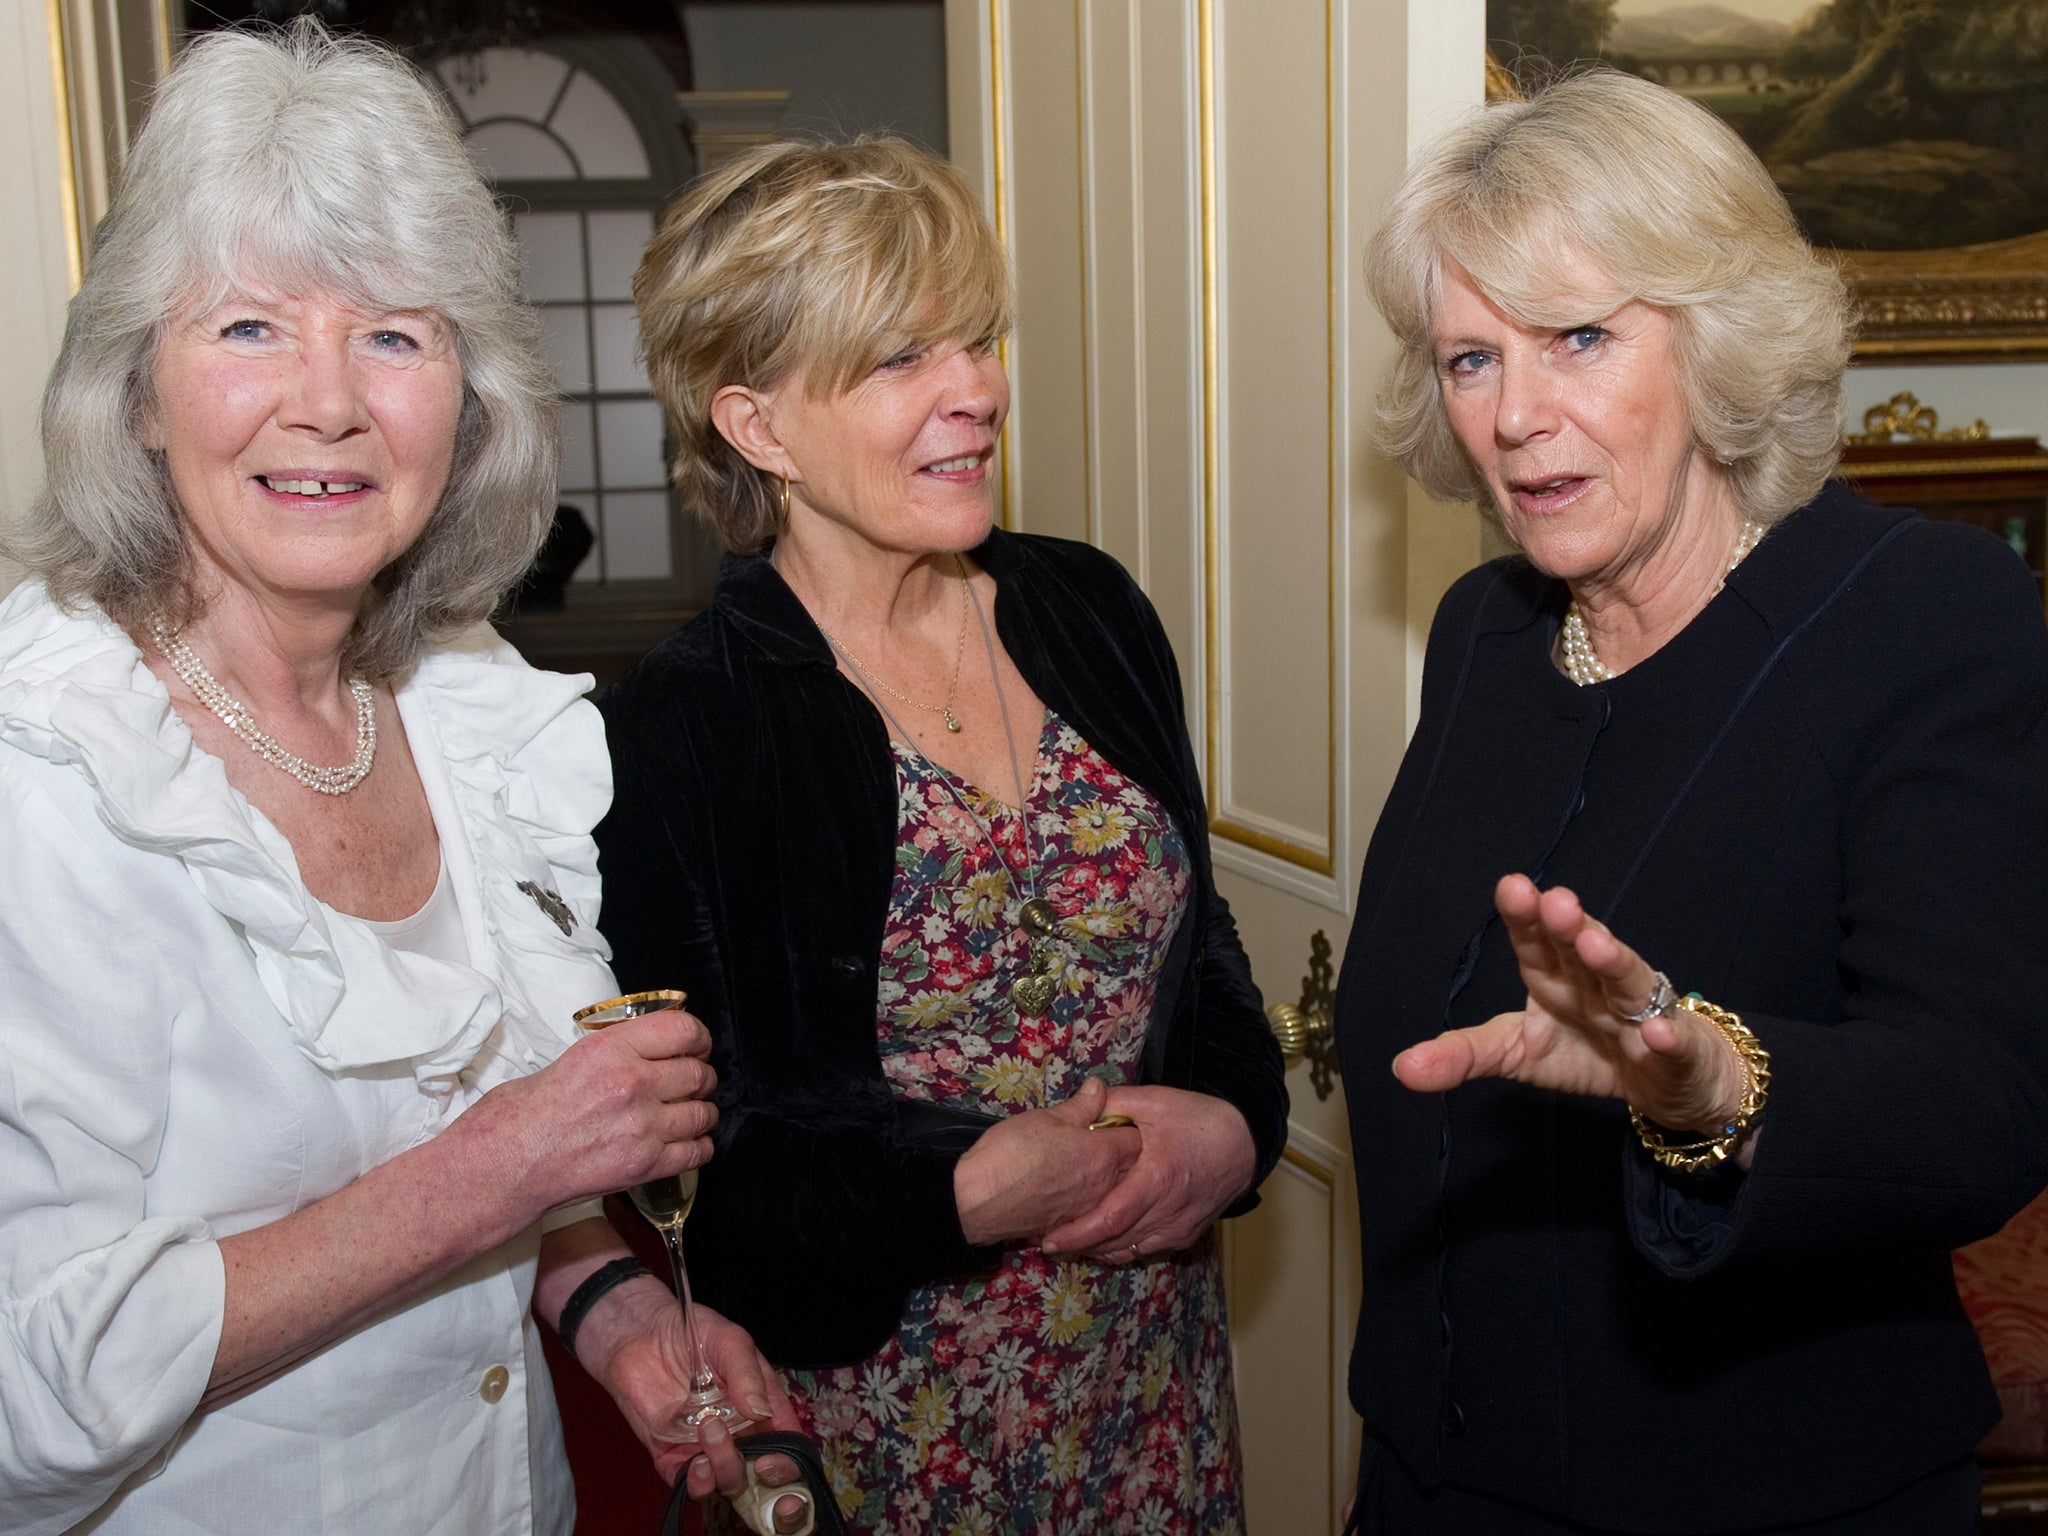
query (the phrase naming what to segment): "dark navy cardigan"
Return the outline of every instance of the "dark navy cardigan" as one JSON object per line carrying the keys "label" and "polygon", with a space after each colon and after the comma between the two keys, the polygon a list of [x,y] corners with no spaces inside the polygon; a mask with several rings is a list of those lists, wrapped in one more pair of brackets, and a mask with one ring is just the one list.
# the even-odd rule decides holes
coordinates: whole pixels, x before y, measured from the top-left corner
{"label": "dark navy cardigan", "polygon": [[[688,1232],[692,1282],[700,1297],[746,1326],[776,1364],[812,1367],[860,1360],[887,1341],[914,1284],[992,1267],[1000,1252],[969,1246],[961,1232],[951,1181],[962,1143],[932,1130],[892,1098],[877,1046],[877,967],[895,862],[897,785],[886,725],[865,695],[839,673],[820,631],[765,557],[727,558],[711,608],[649,654],[601,700],[616,773],[616,803],[597,832],[604,889],[602,920],[622,987],[682,986],[714,1036],[721,1124]],[[1288,1109],[1280,1061],[1229,912],[1212,881],[1203,797],[1185,727],[1178,668],[1152,606],[1114,559],[1080,543],[997,532],[974,554],[999,585],[994,620],[1003,645],[1030,687],[1116,768],[1159,799],[1188,843],[1195,887],[1164,969],[1144,1059],[1144,1080],[1220,1095],[1245,1115],[1262,1179],[1280,1157]]]}
{"label": "dark navy cardigan", "polygon": [[[1549,661],[1566,594],[1523,562],[1499,562],[1462,578],[1442,603],[1428,646],[1420,723],[1369,849],[1338,998],[1339,1041],[1356,1148],[1366,1277],[1350,1392],[1370,1431],[1427,1485],[1447,1481],[1590,1524],[1637,1532],[1729,1532],[1849,1510],[1968,1454],[1998,1414],[1986,1369],[1953,1287],[1948,1250],[1997,1229],[2048,1180],[2048,649],[2040,592],[2011,552],[1979,531],[1876,508],[1833,486],[1771,533],[1688,628],[1618,680],[1581,690]],[[1525,993],[1490,899],[1495,880],[1510,869],[1569,887],[1677,985],[1739,1012],[1770,1052],[1774,1077],[1753,1171],[1694,1180],[1656,1170],[1631,1136],[1622,1106],[1489,1081],[1429,1097],[1400,1090],[1387,1063],[1411,1042],[1521,1006]]]}

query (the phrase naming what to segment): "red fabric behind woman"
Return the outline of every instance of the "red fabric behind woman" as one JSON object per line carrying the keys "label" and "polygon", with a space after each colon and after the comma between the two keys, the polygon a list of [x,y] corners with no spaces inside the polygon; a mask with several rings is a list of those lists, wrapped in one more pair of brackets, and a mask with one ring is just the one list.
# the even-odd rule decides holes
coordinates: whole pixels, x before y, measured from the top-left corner
{"label": "red fabric behind woman", "polygon": [[2048,1194],[2027,1205],[1998,1234],[1955,1252],[1954,1265],[1959,1292],[1984,1347],[2005,1416],[1983,1441],[1978,1454],[1986,1463],[2023,1464],[2048,1462]]}

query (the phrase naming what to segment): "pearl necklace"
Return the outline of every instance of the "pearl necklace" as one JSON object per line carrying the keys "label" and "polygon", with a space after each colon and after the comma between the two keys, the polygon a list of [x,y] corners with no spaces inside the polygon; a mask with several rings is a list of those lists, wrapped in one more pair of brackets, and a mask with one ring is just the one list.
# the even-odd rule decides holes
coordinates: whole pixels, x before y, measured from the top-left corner
{"label": "pearl necklace", "polygon": [[[1579,605],[1574,600],[1568,607],[1561,626],[1560,645],[1565,673],[1574,684],[1584,686],[1612,680],[1616,675],[1593,651]],[[1732,573],[1754,549],[1767,532],[1766,525],[1750,519],[1743,525],[1736,548],[1727,568],[1727,573]],[[1725,585],[1725,573],[1723,581],[1716,584],[1716,593]]]}
{"label": "pearl necklace", "polygon": [[290,752],[258,726],[252,712],[222,686],[178,632],[159,619],[151,619],[148,629],[160,653],[195,697],[239,739],[269,763],[318,793],[337,796],[350,792],[364,781],[373,767],[378,739],[372,686],[362,677],[351,678],[348,685],[356,706],[358,743],[352,763],[333,766],[315,765]]}

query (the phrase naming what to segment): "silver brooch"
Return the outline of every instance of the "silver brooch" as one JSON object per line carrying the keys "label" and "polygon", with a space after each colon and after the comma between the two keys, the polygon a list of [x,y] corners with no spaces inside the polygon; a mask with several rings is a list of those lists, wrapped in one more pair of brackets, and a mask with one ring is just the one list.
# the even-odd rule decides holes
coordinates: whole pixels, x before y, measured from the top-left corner
{"label": "silver brooch", "polygon": [[517,883],[517,888],[532,899],[541,910],[561,931],[565,937],[572,934],[576,919],[565,901],[555,892],[528,880],[522,880]]}

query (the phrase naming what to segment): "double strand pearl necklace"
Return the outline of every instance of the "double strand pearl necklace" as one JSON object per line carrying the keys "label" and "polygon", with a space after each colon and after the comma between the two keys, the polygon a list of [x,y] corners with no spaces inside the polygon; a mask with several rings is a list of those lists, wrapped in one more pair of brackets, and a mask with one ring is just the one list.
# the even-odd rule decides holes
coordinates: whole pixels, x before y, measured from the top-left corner
{"label": "double strand pearl necklace", "polygon": [[378,739],[372,686],[362,677],[351,678],[348,685],[356,706],[358,742],[352,763],[332,766],[315,765],[289,751],[259,727],[251,710],[225,689],[176,630],[159,619],[150,620],[149,630],[156,647],[194,696],[238,738],[266,761],[317,793],[338,796],[352,791],[365,780],[373,767]]}
{"label": "double strand pearl necklace", "polygon": [[[1612,680],[1616,675],[1593,651],[1579,606],[1574,600],[1568,607],[1561,626],[1560,645],[1566,675],[1576,685],[1583,686]],[[1732,573],[1754,549],[1767,532],[1766,525],[1754,520],[1744,522],[1735,550],[1722,580],[1715,589],[1718,594],[1727,573]]]}

